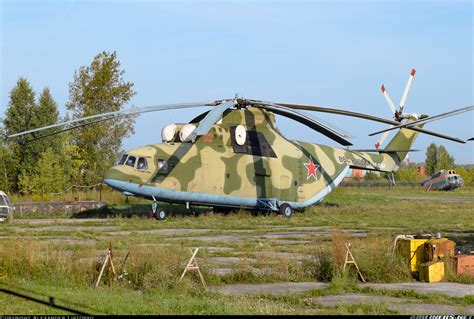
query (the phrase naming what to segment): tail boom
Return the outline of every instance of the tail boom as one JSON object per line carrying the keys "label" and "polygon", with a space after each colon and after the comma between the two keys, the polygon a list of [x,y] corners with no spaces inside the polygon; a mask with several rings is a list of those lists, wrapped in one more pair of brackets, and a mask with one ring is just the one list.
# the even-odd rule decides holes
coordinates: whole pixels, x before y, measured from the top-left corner
{"label": "tail boom", "polygon": [[[352,168],[358,168],[368,170],[386,172],[395,172],[399,170],[400,165],[405,158],[419,133],[420,132],[402,128],[387,145],[384,150],[374,150],[374,152],[378,152],[378,154],[372,152],[352,150],[347,150],[339,149],[341,154],[336,154],[336,160],[349,166]],[[419,126],[421,129],[422,125]]]}

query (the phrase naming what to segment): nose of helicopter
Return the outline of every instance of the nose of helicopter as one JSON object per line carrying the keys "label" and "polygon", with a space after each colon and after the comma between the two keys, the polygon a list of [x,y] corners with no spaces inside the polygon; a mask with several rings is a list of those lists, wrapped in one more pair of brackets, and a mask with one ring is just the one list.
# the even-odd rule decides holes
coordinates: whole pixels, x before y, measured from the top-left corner
{"label": "nose of helicopter", "polygon": [[114,188],[116,188],[116,182],[119,181],[125,181],[126,179],[126,175],[122,172],[115,166],[114,166],[105,171],[103,178],[104,183]]}

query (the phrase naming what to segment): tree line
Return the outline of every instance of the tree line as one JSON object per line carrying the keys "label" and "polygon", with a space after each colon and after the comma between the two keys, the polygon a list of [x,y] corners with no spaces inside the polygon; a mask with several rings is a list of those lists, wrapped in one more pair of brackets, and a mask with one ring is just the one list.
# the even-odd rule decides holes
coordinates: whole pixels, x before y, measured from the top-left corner
{"label": "tree line", "polygon": [[[62,133],[28,141],[41,136],[46,133],[37,132],[25,137],[5,140],[0,138],[0,189],[9,192],[18,192],[26,194],[43,194],[60,192],[72,184],[81,185],[90,185],[99,183],[106,169],[113,165],[121,150],[123,138],[127,137],[134,133],[134,116],[110,120]],[[71,114],[61,117],[56,103],[48,87],[43,88],[38,97],[27,78],[20,76],[9,94],[9,100],[0,133],[3,136],[49,125],[55,123],[121,109],[135,94],[132,82],[127,82],[122,78],[125,72],[122,68],[115,52],[103,51],[95,56],[90,65],[81,67],[74,72],[72,80],[69,84],[69,100],[65,106]],[[474,184],[474,171],[454,165],[454,158],[449,154],[444,146],[433,143],[427,148],[425,166],[427,176],[439,170],[456,168],[467,184]],[[413,163],[400,169],[396,175],[397,180],[417,182],[424,178],[420,174],[417,165]],[[365,179],[380,179],[374,173],[368,172]]]}
{"label": "tree line", "polygon": [[[134,116],[106,121],[59,134],[34,139],[52,132],[46,131],[33,133],[27,136],[5,140],[0,138],[0,189],[9,192],[18,192],[26,194],[43,194],[61,192],[71,184],[89,185],[101,182],[101,178],[106,169],[112,165],[121,150],[123,138],[130,136],[134,131]],[[79,118],[101,113],[120,110],[136,94],[133,90],[133,83],[123,80],[124,71],[121,67],[116,52],[103,51],[95,56],[90,65],[81,67],[74,72],[72,80],[69,84],[69,100],[66,105],[69,115],[61,117],[56,102],[47,86],[37,95],[27,78],[20,76],[9,94],[9,99],[0,133],[4,136],[49,125],[61,121]]]}

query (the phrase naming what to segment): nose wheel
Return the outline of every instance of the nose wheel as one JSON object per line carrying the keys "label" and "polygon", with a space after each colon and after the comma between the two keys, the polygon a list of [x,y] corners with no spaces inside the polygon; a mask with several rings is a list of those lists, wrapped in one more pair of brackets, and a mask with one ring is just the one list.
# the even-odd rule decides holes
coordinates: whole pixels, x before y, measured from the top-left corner
{"label": "nose wheel", "polygon": [[157,202],[153,202],[153,203],[151,206],[152,211],[152,215],[158,220],[165,220],[168,215],[168,213],[166,209],[162,207],[158,207],[158,206]]}

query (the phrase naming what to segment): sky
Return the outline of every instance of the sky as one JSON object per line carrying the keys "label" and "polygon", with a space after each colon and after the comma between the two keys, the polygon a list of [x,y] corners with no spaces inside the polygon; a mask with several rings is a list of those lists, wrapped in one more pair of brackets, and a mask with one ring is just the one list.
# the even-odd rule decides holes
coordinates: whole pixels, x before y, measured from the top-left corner
{"label": "sky", "polygon": [[[10,92],[19,76],[27,77],[37,93],[48,86],[63,115],[69,97],[68,88],[75,70],[90,64],[94,56],[102,51],[115,51],[125,72],[123,80],[133,82],[136,94],[126,107],[213,100],[238,96],[246,98],[334,107],[370,114],[390,119],[392,115],[379,87],[384,84],[394,101],[398,105],[412,67],[417,71],[404,111],[433,115],[474,104],[473,1],[192,1],[14,1],[0,0],[0,74],[0,118],[8,106]],[[161,128],[168,123],[186,122],[207,109],[162,111],[137,118],[134,135],[124,140],[124,150],[161,142]],[[385,128],[385,124],[323,113],[311,114],[352,134],[353,148],[372,148],[379,137],[368,137],[369,133]],[[410,154],[410,161],[424,162],[426,147],[433,142],[446,147],[459,164],[474,163],[474,142],[461,144],[422,134],[412,147],[421,151]],[[474,137],[474,111],[427,124],[425,128],[465,139]],[[335,146],[339,144],[300,124],[278,116],[277,127],[289,138]]]}

